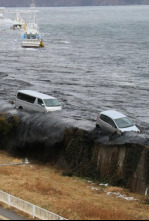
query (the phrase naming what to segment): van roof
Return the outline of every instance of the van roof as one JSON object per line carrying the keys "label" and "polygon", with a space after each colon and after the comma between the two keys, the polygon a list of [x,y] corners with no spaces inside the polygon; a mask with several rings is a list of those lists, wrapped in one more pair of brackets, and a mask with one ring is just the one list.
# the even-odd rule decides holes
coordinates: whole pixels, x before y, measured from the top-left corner
{"label": "van roof", "polygon": [[108,110],[110,111],[105,111],[100,114],[102,114],[107,116],[114,120],[117,119],[118,119],[126,117],[125,115],[121,113],[114,110]]}
{"label": "van roof", "polygon": [[19,90],[18,93],[20,93],[34,97],[41,99],[56,99],[56,98],[45,94],[30,90]]}

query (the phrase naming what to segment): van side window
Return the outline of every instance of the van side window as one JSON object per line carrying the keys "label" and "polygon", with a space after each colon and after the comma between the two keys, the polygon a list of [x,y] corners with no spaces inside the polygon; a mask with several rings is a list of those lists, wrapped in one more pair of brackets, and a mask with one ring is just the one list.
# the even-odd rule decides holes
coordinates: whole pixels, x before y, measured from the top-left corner
{"label": "van side window", "polygon": [[17,98],[24,101],[31,103],[34,103],[36,99],[37,98],[35,98],[31,96],[20,93],[18,93]]}
{"label": "van side window", "polygon": [[107,123],[113,127],[116,128],[116,126],[114,122],[111,118],[107,117]]}
{"label": "van side window", "polygon": [[100,119],[104,121],[105,122],[107,122],[107,116],[106,116],[102,114],[100,117]]}
{"label": "van side window", "polygon": [[38,104],[42,106],[43,105],[43,101],[40,99],[38,99]]}

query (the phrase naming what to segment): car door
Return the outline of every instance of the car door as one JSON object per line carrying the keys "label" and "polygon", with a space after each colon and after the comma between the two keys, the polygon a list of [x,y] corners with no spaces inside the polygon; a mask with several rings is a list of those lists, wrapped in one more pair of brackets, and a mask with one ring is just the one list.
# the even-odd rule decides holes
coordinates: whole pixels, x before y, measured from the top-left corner
{"label": "car door", "polygon": [[44,104],[42,99],[37,98],[37,108],[39,112],[45,112],[45,106],[43,106]]}
{"label": "car door", "polygon": [[102,114],[98,116],[97,121],[97,125],[102,129],[106,128],[105,127],[107,116],[103,114]]}
{"label": "car door", "polygon": [[115,123],[114,122],[111,118],[107,117],[106,122],[112,127],[116,129],[117,128]]}
{"label": "car door", "polygon": [[112,119],[105,115],[101,115],[99,121],[100,126],[102,130],[103,130],[110,133],[114,133],[118,131],[114,122]]}

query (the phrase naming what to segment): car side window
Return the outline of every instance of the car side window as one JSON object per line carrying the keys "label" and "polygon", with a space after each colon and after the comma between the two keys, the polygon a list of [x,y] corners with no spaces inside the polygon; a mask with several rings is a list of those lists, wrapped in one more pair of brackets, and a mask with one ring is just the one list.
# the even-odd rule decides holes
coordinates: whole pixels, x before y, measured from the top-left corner
{"label": "car side window", "polygon": [[100,119],[104,121],[105,122],[107,122],[107,116],[106,116],[102,114],[100,117]]}
{"label": "car side window", "polygon": [[35,102],[36,98],[22,93],[18,93],[17,98],[23,101],[25,101],[33,104]]}
{"label": "car side window", "polygon": [[107,117],[107,123],[113,127],[116,128],[116,126],[114,122],[111,118]]}
{"label": "car side window", "polygon": [[42,106],[43,105],[43,101],[40,99],[38,99],[38,104]]}

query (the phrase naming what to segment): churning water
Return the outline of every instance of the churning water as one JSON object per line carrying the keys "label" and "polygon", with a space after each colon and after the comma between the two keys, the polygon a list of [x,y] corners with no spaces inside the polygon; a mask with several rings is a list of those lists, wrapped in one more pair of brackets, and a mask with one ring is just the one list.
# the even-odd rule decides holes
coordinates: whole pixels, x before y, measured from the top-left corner
{"label": "churning water", "polygon": [[96,118],[98,112],[109,109],[115,109],[127,115],[139,125],[141,129],[147,133],[149,130],[149,101],[148,97],[149,91],[149,6],[127,6],[123,7],[87,7],[65,8],[40,8],[38,14],[38,21],[42,37],[45,45],[45,49],[21,49],[21,31],[14,31],[10,29],[12,22],[15,18],[15,9],[11,9],[5,14],[5,19],[0,21],[0,92],[1,108],[10,100],[14,100],[18,89],[30,89],[38,91],[57,97],[64,104],[63,117],[77,121],[84,121],[94,126]]}

